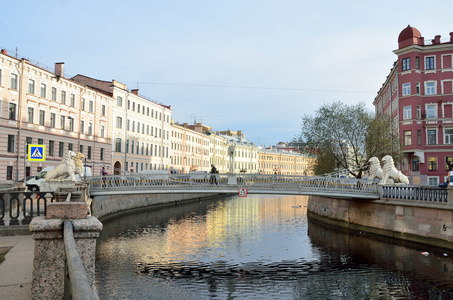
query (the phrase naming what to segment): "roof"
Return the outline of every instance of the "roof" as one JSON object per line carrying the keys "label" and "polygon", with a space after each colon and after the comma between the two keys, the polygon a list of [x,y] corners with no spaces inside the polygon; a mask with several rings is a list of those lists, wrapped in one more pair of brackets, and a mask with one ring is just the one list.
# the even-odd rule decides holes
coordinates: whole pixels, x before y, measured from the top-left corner
{"label": "roof", "polygon": [[416,38],[420,38],[422,37],[421,34],[418,29],[414,28],[409,25],[404,29],[403,29],[399,35],[398,39],[398,43],[399,42],[409,39]]}

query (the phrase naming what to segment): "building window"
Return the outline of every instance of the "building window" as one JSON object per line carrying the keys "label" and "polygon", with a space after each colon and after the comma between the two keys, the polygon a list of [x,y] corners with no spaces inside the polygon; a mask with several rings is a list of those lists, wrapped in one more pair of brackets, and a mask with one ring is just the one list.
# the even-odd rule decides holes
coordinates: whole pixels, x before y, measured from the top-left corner
{"label": "building window", "polygon": [[75,107],[75,96],[76,95],[72,94],[70,96],[70,105],[71,107]]}
{"label": "building window", "polygon": [[445,128],[444,131],[444,144],[453,144],[453,129],[451,128]]}
{"label": "building window", "polygon": [[421,130],[418,130],[417,133],[417,144],[420,145],[421,145]]}
{"label": "building window", "polygon": [[129,141],[127,138],[125,146],[125,153],[129,153]]}
{"label": "building window", "polygon": [[42,83],[41,84],[40,93],[40,97],[45,98],[46,98],[46,84]]}
{"label": "building window", "polygon": [[28,111],[27,122],[32,123],[34,122],[34,108],[32,107],[28,107]]}
{"label": "building window", "polygon": [[39,113],[39,125],[43,125],[44,127],[45,123],[45,112],[44,110],[40,110]]}
{"label": "building window", "polygon": [[446,170],[449,171],[453,170],[453,156],[446,156]]}
{"label": "building window", "polygon": [[104,148],[100,148],[100,159],[102,162],[105,158]]}
{"label": "building window", "polygon": [[54,113],[50,113],[50,127],[55,128],[56,124],[56,114]]}
{"label": "building window", "polygon": [[80,125],[80,132],[83,133],[84,133],[84,122],[85,121],[81,120]]}
{"label": "building window", "polygon": [[437,143],[436,134],[436,130],[427,130],[427,135],[428,143],[426,144],[431,145],[436,145]]}
{"label": "building window", "polygon": [[88,135],[92,135],[93,133],[93,125],[90,121],[88,124]]}
{"label": "building window", "polygon": [[419,159],[415,157],[413,157],[412,160],[412,171],[419,171]]}
{"label": "building window", "polygon": [[13,167],[11,166],[7,166],[6,179],[7,180],[12,180],[13,178],[12,179],[13,175]]}
{"label": "building window", "polygon": [[115,151],[117,152],[121,152],[121,138],[116,138],[115,143]]}
{"label": "building window", "polygon": [[81,98],[81,110],[85,110],[85,98]]}
{"label": "building window", "polygon": [[430,104],[426,106],[426,118],[429,119],[435,119],[437,116],[436,109],[437,111],[437,106],[433,104]]}
{"label": "building window", "polygon": [[411,144],[411,131],[404,131],[404,145],[406,146],[410,146]]}
{"label": "building window", "polygon": [[74,131],[74,119],[72,117],[68,117],[68,121],[69,131]]}
{"label": "building window", "polygon": [[93,101],[91,99],[89,102],[89,112],[93,113],[94,109]]}
{"label": "building window", "polygon": [[419,70],[420,68],[420,59],[417,55],[416,60],[416,69]]}
{"label": "building window", "polygon": [[11,152],[12,153],[16,151],[14,151],[15,149],[15,136],[13,135],[8,135],[8,141],[7,148],[7,152]]}
{"label": "building window", "polygon": [[52,87],[51,92],[51,100],[56,101],[57,101],[57,89],[54,87]]}
{"label": "building window", "polygon": [[131,153],[134,154],[135,142],[134,140],[131,140]]}
{"label": "building window", "polygon": [[83,153],[84,147],[85,146],[81,145],[79,147],[79,152],[82,153]]}
{"label": "building window", "polygon": [[34,94],[35,92],[35,81],[33,79],[29,79],[28,89],[28,93],[30,94]]}
{"label": "building window", "polygon": [[117,116],[116,119],[116,128],[117,128],[121,129],[122,127],[122,118]]}
{"label": "building window", "polygon": [[100,131],[100,135],[103,139],[105,136],[105,126],[103,125],[101,125]]}
{"label": "building window", "polygon": [[428,184],[429,186],[433,186],[437,187],[438,185],[438,177],[428,177]]}
{"label": "building window", "polygon": [[410,69],[410,58],[406,58],[402,59],[402,71],[406,71]]}
{"label": "building window", "polygon": [[16,118],[16,105],[17,104],[9,102],[11,103],[9,103],[9,107],[8,118],[11,120],[15,120]]}
{"label": "building window", "polygon": [[59,157],[63,157],[64,153],[64,142],[59,142]]}
{"label": "building window", "polygon": [[73,143],[68,143],[68,149],[69,151],[73,151]]}
{"label": "building window", "polygon": [[435,83],[436,82],[426,82],[425,85],[425,95],[432,95],[436,94]]}
{"label": "building window", "polygon": [[90,146],[88,146],[87,153],[87,159],[90,159],[91,161],[92,155],[92,147]]}
{"label": "building window", "polygon": [[432,171],[436,171],[437,169],[437,157],[428,157],[428,170]]}
{"label": "building window", "polygon": [[132,132],[136,131],[135,130],[135,121],[132,121]]}
{"label": "building window", "polygon": [[420,94],[420,82],[416,82],[416,94]]}
{"label": "building window", "polygon": [[54,144],[55,142],[51,140],[49,140],[48,149],[48,155],[50,156],[54,156]]}
{"label": "building window", "polygon": [[411,106],[404,106],[403,109],[403,119],[411,119]]}
{"label": "building window", "polygon": [[434,56],[428,56],[430,57],[425,57],[425,70],[433,70],[435,69],[434,60]]}
{"label": "building window", "polygon": [[402,90],[403,96],[406,96],[411,94],[411,83],[404,83],[402,86]]}
{"label": "building window", "polygon": [[62,115],[61,117],[60,115],[60,128],[64,130],[65,130],[65,121],[66,117]]}
{"label": "building window", "polygon": [[417,107],[417,113],[416,111],[417,115],[417,119],[421,119],[421,107],[419,104]]}
{"label": "building window", "polygon": [[107,106],[103,105],[101,107],[101,114],[102,116],[106,116],[106,107]]}
{"label": "building window", "polygon": [[11,73],[10,84],[10,88],[16,90],[17,90],[17,85],[18,75],[13,73]]}
{"label": "building window", "polygon": [[132,105],[132,111],[135,111],[135,102],[133,102]]}
{"label": "building window", "polygon": [[61,91],[61,102],[62,104],[66,104],[66,91]]}
{"label": "building window", "polygon": [[130,100],[128,100],[127,103],[127,108],[129,111],[130,107]]}
{"label": "building window", "polygon": [[44,145],[44,140],[40,138],[38,140],[38,144],[40,145]]}
{"label": "building window", "polygon": [[117,96],[116,102],[116,106],[121,106],[122,108],[122,98],[119,96]]}

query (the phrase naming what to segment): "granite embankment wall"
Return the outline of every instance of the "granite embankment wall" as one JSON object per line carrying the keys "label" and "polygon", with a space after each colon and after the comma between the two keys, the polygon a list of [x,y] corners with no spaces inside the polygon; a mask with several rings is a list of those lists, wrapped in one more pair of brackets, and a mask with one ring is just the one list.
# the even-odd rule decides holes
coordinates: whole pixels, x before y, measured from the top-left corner
{"label": "granite embankment wall", "polygon": [[372,201],[366,200],[359,200],[339,199],[315,196],[310,196],[308,204],[308,213],[309,217],[315,218],[320,221],[334,225],[343,227],[410,241],[433,246],[449,249],[453,249],[453,205],[451,197],[452,193],[449,193],[448,203],[438,203],[408,200],[393,200],[385,199]]}
{"label": "granite embankment wall", "polygon": [[177,203],[177,202],[194,200],[216,196],[219,194],[134,194],[129,194],[127,195],[121,195],[99,196],[93,197],[91,205],[92,215],[100,219],[107,216],[129,210],[162,204]]}

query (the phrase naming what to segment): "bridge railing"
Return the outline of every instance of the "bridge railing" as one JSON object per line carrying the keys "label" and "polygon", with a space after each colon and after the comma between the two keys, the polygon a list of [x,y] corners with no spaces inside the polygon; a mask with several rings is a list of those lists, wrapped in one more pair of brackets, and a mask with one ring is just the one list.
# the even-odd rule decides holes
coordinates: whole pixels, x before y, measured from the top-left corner
{"label": "bridge railing", "polygon": [[383,186],[383,198],[394,199],[408,200],[447,203],[448,201],[448,190],[443,188],[433,187],[404,186]]}
{"label": "bridge railing", "polygon": [[42,216],[46,215],[46,211],[47,203],[56,201],[55,194],[50,192],[13,192],[8,191],[4,192],[0,192],[0,226],[5,225],[6,220],[9,220],[9,225],[24,225],[28,225],[35,216]]}
{"label": "bridge railing", "polygon": [[94,191],[99,190],[132,189],[144,189],[157,187],[164,188],[194,188],[198,187],[207,188],[217,187],[221,186],[226,187],[254,187],[264,189],[270,189],[317,190],[340,191],[352,191],[377,194],[377,186],[376,182],[346,178],[342,178],[319,176],[304,176],[282,175],[258,174],[211,174],[207,173],[194,175],[186,174],[144,175],[136,174],[127,176],[121,175],[113,175],[94,177],[90,178],[90,190]]}

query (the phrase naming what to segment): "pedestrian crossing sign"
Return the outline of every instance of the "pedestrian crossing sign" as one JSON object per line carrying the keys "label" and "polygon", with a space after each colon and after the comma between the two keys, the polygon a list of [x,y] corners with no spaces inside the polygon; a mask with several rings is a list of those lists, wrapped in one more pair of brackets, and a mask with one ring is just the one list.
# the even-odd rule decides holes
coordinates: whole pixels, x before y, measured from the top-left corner
{"label": "pedestrian crossing sign", "polygon": [[45,145],[35,145],[29,144],[28,147],[28,160],[31,161],[45,161]]}

